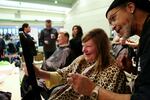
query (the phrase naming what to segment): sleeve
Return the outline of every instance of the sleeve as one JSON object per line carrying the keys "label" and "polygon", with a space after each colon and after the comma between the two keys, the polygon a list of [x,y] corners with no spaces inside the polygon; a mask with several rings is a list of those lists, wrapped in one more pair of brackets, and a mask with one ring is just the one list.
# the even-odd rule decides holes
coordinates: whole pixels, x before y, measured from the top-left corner
{"label": "sleeve", "polygon": [[5,42],[2,38],[2,46],[4,50],[6,47]]}
{"label": "sleeve", "polygon": [[135,82],[134,89],[134,91],[131,97],[131,100],[149,100],[150,98],[150,55],[149,57],[150,53],[150,38],[147,38],[150,37],[149,32],[148,35],[149,36],[145,36],[142,40],[142,43],[140,48],[139,49],[141,50],[140,57],[138,64],[139,66],[140,64],[141,70],[141,71],[138,76]]}
{"label": "sleeve", "polygon": [[[70,49],[68,48],[63,49],[65,50],[58,52],[60,51],[57,52],[56,50],[53,54],[53,55],[46,60],[46,66],[51,68],[56,69],[63,67],[65,67],[66,60],[69,55],[70,51]],[[54,55],[55,55],[55,56],[54,57]]]}
{"label": "sleeve", "polygon": [[64,66],[66,62],[67,57],[69,56],[70,50],[69,48],[66,48],[62,51],[64,52],[60,55],[59,60],[57,63],[59,67],[59,68],[64,67]]}
{"label": "sleeve", "polygon": [[126,77],[124,73],[125,72],[120,71],[119,68],[118,68],[116,63],[114,64],[113,64],[106,69],[101,73],[99,74],[98,79],[99,80],[96,85],[100,86],[100,87],[105,89],[111,91],[118,93],[124,93],[126,88],[125,89],[126,85]]}
{"label": "sleeve", "polygon": [[46,83],[47,87],[51,87],[64,83],[66,83],[68,75],[68,73],[74,72],[76,68],[76,65],[75,67],[77,60],[78,62],[78,59],[73,62],[72,63],[72,64],[67,67],[66,67],[62,69],[60,69],[55,72],[50,72],[50,79],[45,81],[47,82]]}
{"label": "sleeve", "polygon": [[79,57],[74,60],[69,66],[65,67],[62,69],[58,69],[57,71],[62,77],[62,81],[64,84],[67,80],[68,74],[71,73],[75,73],[81,59],[82,59],[80,55]]}
{"label": "sleeve", "polygon": [[30,36],[27,38],[28,45],[30,46],[34,46],[35,48],[35,44],[34,40],[33,42],[34,38]]}
{"label": "sleeve", "polygon": [[47,81],[48,84],[49,82],[51,86],[55,86],[60,84],[62,79],[62,76],[57,72],[50,72],[50,79],[45,81]]}
{"label": "sleeve", "polygon": [[[118,92],[118,88],[119,88],[121,84],[120,85],[121,81],[118,80],[120,78],[118,78],[120,73],[119,72],[118,70],[111,70],[111,72],[112,72],[110,76],[111,76],[113,77],[108,77],[108,81],[107,81],[108,83],[110,79],[111,80],[110,83],[107,84],[109,84],[108,87],[105,88],[108,90],[110,90],[114,92]],[[118,83],[116,82],[118,81]],[[116,85],[118,84],[118,86]],[[122,79],[123,79],[123,78],[122,77]]]}
{"label": "sleeve", "polygon": [[111,82],[110,84],[109,81],[108,82],[109,85],[108,85],[107,89],[117,93],[124,93],[128,90],[125,89],[127,89],[126,84],[126,80],[127,82],[125,74],[122,70],[121,72],[120,69],[116,67],[116,69],[112,70],[112,74],[111,75],[109,75],[113,77],[108,77],[108,80],[113,80]]}
{"label": "sleeve", "polygon": [[39,42],[44,43],[44,30],[42,30],[39,36]]}
{"label": "sleeve", "polygon": [[58,34],[57,29],[56,32],[56,39],[57,41]]}

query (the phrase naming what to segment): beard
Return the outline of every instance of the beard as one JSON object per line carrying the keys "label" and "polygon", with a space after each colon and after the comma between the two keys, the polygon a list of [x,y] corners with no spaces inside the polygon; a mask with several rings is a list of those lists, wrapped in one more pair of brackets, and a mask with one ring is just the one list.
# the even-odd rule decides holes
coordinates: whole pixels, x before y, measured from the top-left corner
{"label": "beard", "polygon": [[135,32],[134,32],[131,24],[126,24],[128,25],[124,25],[122,29],[124,34],[122,36],[123,39],[125,40],[134,35],[135,35]]}

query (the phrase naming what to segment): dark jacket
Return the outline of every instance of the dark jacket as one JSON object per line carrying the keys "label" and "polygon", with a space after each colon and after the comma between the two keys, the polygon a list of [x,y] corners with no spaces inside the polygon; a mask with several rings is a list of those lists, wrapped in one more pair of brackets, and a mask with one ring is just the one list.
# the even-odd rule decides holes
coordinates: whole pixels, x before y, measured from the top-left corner
{"label": "dark jacket", "polygon": [[4,54],[3,53],[5,48],[5,42],[1,37],[0,40],[0,56]]}
{"label": "dark jacket", "polygon": [[34,57],[37,53],[35,45],[35,42],[33,41],[34,39],[29,35],[24,33],[20,33],[19,36],[20,36],[20,40],[23,52],[24,57],[27,57],[29,61],[29,58],[32,64],[33,62],[33,55]]}
{"label": "dark jacket", "polygon": [[139,71],[140,71],[138,76],[135,82],[134,90],[132,96],[131,95],[131,100],[149,100],[150,98],[150,16],[149,19],[145,21],[142,32],[141,31],[141,36],[139,44],[138,59],[138,63],[137,63]]}
{"label": "dark jacket", "polygon": [[[44,44],[43,45],[44,52],[45,51],[54,52],[56,48],[56,42],[58,34],[56,29],[52,28],[50,29],[46,29],[46,28],[42,30],[40,35],[39,38],[40,43]],[[44,41],[48,41],[48,44],[45,44]]]}
{"label": "dark jacket", "polygon": [[[19,34],[20,38],[21,46],[22,46],[23,54],[25,61],[28,73],[28,75],[27,79],[25,75],[25,81],[22,81],[23,83],[21,85],[21,91],[23,90],[22,87],[25,85],[23,85],[26,80],[28,82],[26,83],[24,84],[28,86],[30,86],[28,87],[32,89],[29,89],[29,91],[25,91],[27,92],[21,96],[23,96],[23,99],[21,100],[41,100],[40,94],[37,84],[35,73],[33,66],[33,56],[36,55],[35,42],[34,42],[32,37],[28,34],[26,34],[22,32],[22,33]],[[24,80],[24,78],[22,79]],[[28,90],[28,88],[26,89]]]}
{"label": "dark jacket", "polygon": [[70,47],[71,49],[74,53],[76,57],[77,57],[83,54],[82,49],[82,42],[80,37],[76,37],[78,38],[72,38],[70,41]]}

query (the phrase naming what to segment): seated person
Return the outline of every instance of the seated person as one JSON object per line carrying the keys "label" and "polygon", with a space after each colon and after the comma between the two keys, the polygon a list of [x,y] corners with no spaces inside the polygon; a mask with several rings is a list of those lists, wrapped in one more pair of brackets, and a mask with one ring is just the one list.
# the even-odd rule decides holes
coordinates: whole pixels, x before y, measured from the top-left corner
{"label": "seated person", "polygon": [[57,41],[58,46],[54,53],[43,63],[42,69],[48,71],[55,71],[60,68],[64,68],[62,67],[67,66],[67,64],[69,65],[72,61],[70,61],[70,63],[67,61],[67,59],[69,56],[71,52],[71,50],[69,46],[69,34],[66,32],[60,32],[58,36]]}
{"label": "seated person", "polygon": [[[71,50],[69,46],[69,34],[66,32],[60,32],[58,35],[57,41],[57,45],[58,45],[56,50],[55,51],[43,64],[41,69],[48,71],[57,71],[55,70],[60,69],[64,67],[69,65],[75,58],[74,54]],[[53,83],[46,80],[41,79],[37,82],[39,82],[39,86],[45,89],[47,90],[45,91],[50,91],[47,89],[50,89],[56,85],[54,84]]]}
{"label": "seated person", "polygon": [[83,39],[82,40],[83,50],[82,48],[83,53],[84,54],[80,56],[73,61],[69,66],[62,69],[58,69],[58,70],[54,72],[50,72],[39,69],[36,66],[35,69],[36,76],[45,79],[47,79],[52,82],[56,84],[59,84],[64,83],[65,85],[64,87],[54,94],[50,96],[49,100],[95,100],[95,98],[89,96],[81,95],[74,91],[72,87],[67,82],[67,78],[69,73],[78,73],[86,76],[90,79],[96,84],[100,86],[100,87],[114,92],[121,93],[125,93],[126,91],[126,77],[124,73],[118,68],[116,62],[110,54],[110,45],[109,40],[105,32],[101,29],[97,28],[98,29],[94,29],[87,33]]}
{"label": "seated person", "polygon": [[8,43],[8,48],[7,49],[8,55],[11,54],[9,55],[14,54],[17,52],[15,45],[12,43]]}
{"label": "seated person", "polygon": [[136,53],[137,49],[136,48],[138,47],[139,37],[135,35],[134,35],[126,40],[123,40],[125,39],[119,37],[116,35],[113,40],[112,43],[112,54],[115,58],[117,61],[119,69],[120,67],[123,70],[127,71],[128,73],[137,74],[137,69],[138,68],[134,67],[135,65],[136,55],[137,51]]}

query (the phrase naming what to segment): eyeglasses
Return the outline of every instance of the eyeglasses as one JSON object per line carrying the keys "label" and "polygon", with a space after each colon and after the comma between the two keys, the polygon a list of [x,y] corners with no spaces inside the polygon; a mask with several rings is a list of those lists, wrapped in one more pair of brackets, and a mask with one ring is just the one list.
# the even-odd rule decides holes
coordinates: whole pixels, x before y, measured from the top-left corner
{"label": "eyeglasses", "polygon": [[116,15],[120,10],[121,8],[118,9],[118,10],[111,15],[109,19],[109,23],[111,24],[113,24],[111,23],[116,21]]}

